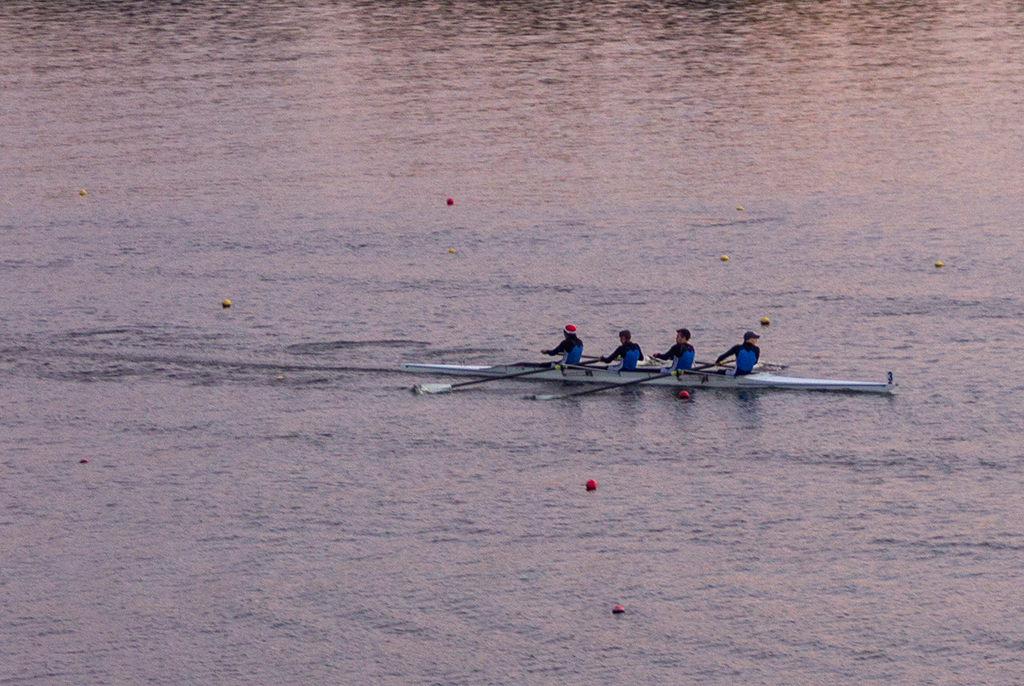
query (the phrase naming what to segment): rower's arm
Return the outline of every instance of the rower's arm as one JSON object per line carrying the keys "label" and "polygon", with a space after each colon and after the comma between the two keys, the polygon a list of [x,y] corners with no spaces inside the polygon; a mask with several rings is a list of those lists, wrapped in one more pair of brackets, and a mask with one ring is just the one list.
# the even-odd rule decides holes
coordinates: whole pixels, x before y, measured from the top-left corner
{"label": "rower's arm", "polygon": [[624,353],[623,349],[625,345],[620,345],[615,351],[608,356],[600,358],[602,362],[607,363],[611,362],[618,357],[622,356]]}
{"label": "rower's arm", "polygon": [[734,355],[738,352],[741,347],[740,345],[735,345],[727,351],[721,355],[716,359],[716,364],[720,363],[724,360]]}
{"label": "rower's arm", "polygon": [[554,356],[567,352],[572,349],[567,346],[567,341],[563,340],[556,348],[549,350],[541,350],[542,354]]}

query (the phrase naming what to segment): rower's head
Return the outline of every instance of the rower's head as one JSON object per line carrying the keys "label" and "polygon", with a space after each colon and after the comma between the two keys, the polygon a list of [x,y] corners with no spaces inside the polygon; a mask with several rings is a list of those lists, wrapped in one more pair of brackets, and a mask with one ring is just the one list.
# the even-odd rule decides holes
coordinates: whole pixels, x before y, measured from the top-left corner
{"label": "rower's head", "polygon": [[688,342],[691,336],[690,332],[687,328],[682,328],[677,330],[676,334],[676,343],[684,343]]}
{"label": "rower's head", "polygon": [[575,326],[571,324],[569,324],[564,327],[564,333],[565,337],[570,338],[576,336],[577,330]]}
{"label": "rower's head", "polygon": [[757,339],[761,336],[751,331],[747,331],[744,335],[743,339],[745,344],[748,342],[752,344],[756,344]]}
{"label": "rower's head", "polygon": [[631,332],[628,330],[621,330],[619,334],[620,341],[624,343],[631,341]]}

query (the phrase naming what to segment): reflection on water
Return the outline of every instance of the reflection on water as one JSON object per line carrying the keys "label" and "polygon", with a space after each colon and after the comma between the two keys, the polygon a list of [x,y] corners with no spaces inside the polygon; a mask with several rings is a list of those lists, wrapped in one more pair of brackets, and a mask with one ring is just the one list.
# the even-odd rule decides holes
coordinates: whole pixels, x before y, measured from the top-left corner
{"label": "reflection on water", "polygon": [[[4,166],[26,172],[28,188],[89,181],[118,196],[142,192],[187,196],[286,196],[299,188],[343,205],[356,199],[371,206],[396,196],[455,190],[485,202],[551,202],[575,207],[591,202],[659,202],[670,198],[767,197],[782,193],[815,191],[831,199],[870,193],[997,197],[1017,190],[1020,122],[1013,112],[1023,47],[1003,39],[1022,26],[1020,10],[1005,2],[965,8],[947,3],[833,4],[809,3],[345,3],[100,3],[8,3],[3,13],[4,59],[9,80],[7,125],[23,133],[5,138],[18,148]],[[65,147],[69,156],[55,169],[36,146],[43,134]]]}

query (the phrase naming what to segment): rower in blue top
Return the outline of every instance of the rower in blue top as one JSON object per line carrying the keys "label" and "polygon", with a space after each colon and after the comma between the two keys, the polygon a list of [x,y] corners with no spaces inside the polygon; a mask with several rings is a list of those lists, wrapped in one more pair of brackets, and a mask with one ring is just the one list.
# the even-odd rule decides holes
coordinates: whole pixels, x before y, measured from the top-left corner
{"label": "rower in blue top", "polygon": [[579,364],[582,356],[583,348],[583,342],[577,335],[577,330],[574,325],[570,324],[564,327],[564,339],[556,348],[549,350],[541,350],[541,354],[552,355],[563,355],[562,359],[556,364]]}
{"label": "rower in blue top", "polygon": [[691,369],[694,361],[695,351],[693,347],[689,342],[691,335],[689,330],[685,328],[677,329],[676,336],[676,344],[665,353],[652,355],[653,358],[663,360],[671,360],[672,364],[658,371],[666,374]]}
{"label": "rower in blue top", "polygon": [[717,365],[729,357],[735,356],[736,363],[734,369],[718,371],[720,373],[735,376],[747,375],[751,373],[759,358],[760,348],[754,343],[760,336],[749,330],[744,335],[744,344],[737,344],[721,355],[716,360]]}
{"label": "rower in blue top", "polygon": [[644,356],[639,345],[631,341],[631,332],[628,330],[623,330],[619,332],[620,346],[612,353],[606,357],[601,357],[600,360],[605,363],[610,363],[617,358],[621,358],[621,363],[610,366],[607,368],[612,371],[619,371],[623,370],[628,371],[635,370],[638,361],[644,361]]}

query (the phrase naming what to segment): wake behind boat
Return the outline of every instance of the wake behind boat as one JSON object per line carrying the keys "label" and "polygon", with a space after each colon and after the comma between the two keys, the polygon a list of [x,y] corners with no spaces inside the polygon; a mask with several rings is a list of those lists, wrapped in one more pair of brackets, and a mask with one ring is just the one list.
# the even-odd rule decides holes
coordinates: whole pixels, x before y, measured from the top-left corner
{"label": "wake behind boat", "polygon": [[[476,383],[507,378],[528,381],[558,382],[580,384],[602,384],[610,387],[639,384],[682,389],[706,388],[713,389],[776,389],[818,391],[857,392],[883,394],[890,393],[895,386],[892,372],[888,372],[885,382],[874,382],[804,378],[783,376],[761,370],[745,376],[732,376],[701,370],[686,370],[675,375],[659,373],[656,367],[626,371],[615,371],[607,368],[583,365],[552,365],[548,363],[521,362],[507,365],[456,365],[413,363],[402,363],[401,369],[408,372],[450,376],[473,377],[474,381],[465,384]],[[461,384],[419,384],[412,389],[421,393],[438,393],[448,391]]]}

